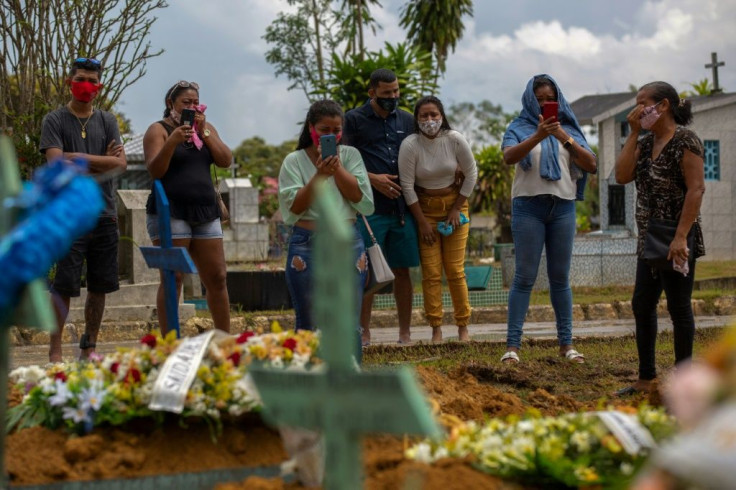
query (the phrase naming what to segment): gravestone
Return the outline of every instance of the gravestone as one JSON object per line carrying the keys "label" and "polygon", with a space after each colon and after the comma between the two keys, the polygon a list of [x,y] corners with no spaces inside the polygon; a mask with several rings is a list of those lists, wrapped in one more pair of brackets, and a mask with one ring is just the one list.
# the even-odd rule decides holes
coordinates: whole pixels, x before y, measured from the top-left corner
{"label": "gravestone", "polygon": [[287,372],[254,368],[250,369],[264,404],[264,417],[273,424],[323,431],[325,442],[325,489],[357,489],[362,487],[361,436],[366,433],[421,434],[438,438],[441,432],[410,370],[405,367],[396,371],[362,373],[357,371],[353,352],[357,341],[356,322],[354,260],[350,252],[354,235],[345,218],[337,209],[335,193],[323,184],[316,194],[320,217],[314,250],[315,323],[322,331],[320,352],[327,368],[320,372]]}
{"label": "gravestone", "polygon": [[[51,332],[55,330],[57,326],[50,302],[45,281],[41,279],[37,279],[27,285],[22,293],[18,304],[11,310],[0,311],[0,421],[2,425],[0,436],[0,488],[7,488],[7,479],[4,463],[4,443],[7,402],[7,394],[10,353],[9,331],[11,325],[20,325],[34,327],[44,331]],[[18,170],[19,166],[10,139],[4,135],[0,135],[0,240],[13,229],[16,222],[16,212],[5,205],[5,199],[17,195],[21,189],[21,182]]]}
{"label": "gravestone", "polygon": [[227,178],[221,180],[219,184],[219,190],[228,204],[230,215],[229,229],[224,230],[224,246],[226,261],[231,262],[258,261],[265,261],[268,257],[269,233],[268,223],[260,223],[259,204],[259,190],[251,185],[250,179],[244,178]]}
{"label": "gravestone", "polygon": [[171,235],[169,203],[160,180],[156,180],[154,184],[157,212],[159,223],[160,247],[140,247],[141,252],[148,266],[163,270],[163,279],[167,328],[176,330],[176,337],[180,337],[178,310],[178,294],[176,286],[175,273],[197,273],[197,269],[191,259],[186,248],[182,247],[173,247]]}
{"label": "gravestone", "polygon": [[120,271],[127,275],[132,284],[159,283],[159,272],[148,267],[139,248],[141,246],[150,246],[151,242],[147,232],[146,219],[147,219],[145,205],[150,192],[146,190],[117,190],[118,216],[121,223],[121,236],[119,249],[120,263]]}

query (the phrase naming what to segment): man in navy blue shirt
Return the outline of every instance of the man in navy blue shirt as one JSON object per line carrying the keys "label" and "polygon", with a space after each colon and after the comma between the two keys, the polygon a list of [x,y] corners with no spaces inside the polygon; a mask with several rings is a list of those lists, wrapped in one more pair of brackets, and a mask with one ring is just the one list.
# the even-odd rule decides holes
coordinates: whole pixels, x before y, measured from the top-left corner
{"label": "man in navy blue shirt", "polygon": [[[415,222],[402,196],[398,173],[398,160],[399,148],[403,140],[414,131],[414,119],[411,114],[398,108],[400,89],[395,73],[387,69],[377,69],[371,74],[368,94],[370,98],[364,105],[348,112],[345,117],[342,142],[355,147],[360,151],[373,189],[375,208],[374,214],[366,217],[395,277],[393,288],[399,318],[399,343],[410,343],[410,325],[412,308],[413,290],[409,268],[419,266],[418,242]],[[373,303],[373,294],[367,294],[363,299],[361,312],[362,340],[363,345],[370,344],[370,322]],[[357,221],[367,245],[371,244],[370,237],[362,220]]]}

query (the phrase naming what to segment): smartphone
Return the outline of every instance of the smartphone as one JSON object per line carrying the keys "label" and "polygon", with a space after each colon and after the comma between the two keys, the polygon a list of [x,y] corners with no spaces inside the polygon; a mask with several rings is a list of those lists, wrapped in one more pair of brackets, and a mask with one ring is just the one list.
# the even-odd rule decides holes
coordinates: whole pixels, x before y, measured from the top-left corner
{"label": "smartphone", "polygon": [[547,101],[542,106],[542,116],[545,121],[551,117],[555,117],[553,122],[558,122],[558,102],[554,101]]}
{"label": "smartphone", "polygon": [[333,134],[329,134],[320,136],[320,141],[322,157],[323,160],[329,156],[333,156],[337,154],[337,145],[336,136]]}
{"label": "smartphone", "polygon": [[185,108],[186,109],[182,109],[180,122],[182,123],[180,124],[187,124],[187,123],[191,126],[193,126],[195,117],[195,112],[193,109],[189,109]]}

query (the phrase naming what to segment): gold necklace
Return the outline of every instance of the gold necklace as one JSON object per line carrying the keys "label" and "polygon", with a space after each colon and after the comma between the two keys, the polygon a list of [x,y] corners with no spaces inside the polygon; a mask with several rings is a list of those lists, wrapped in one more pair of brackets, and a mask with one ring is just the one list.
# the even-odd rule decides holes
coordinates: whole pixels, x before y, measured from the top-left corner
{"label": "gold necklace", "polygon": [[78,121],[81,127],[81,135],[82,139],[86,139],[86,128],[91,118],[94,113],[94,109],[93,109],[89,116],[84,124],[83,124],[78,116],[72,112],[72,113]]}

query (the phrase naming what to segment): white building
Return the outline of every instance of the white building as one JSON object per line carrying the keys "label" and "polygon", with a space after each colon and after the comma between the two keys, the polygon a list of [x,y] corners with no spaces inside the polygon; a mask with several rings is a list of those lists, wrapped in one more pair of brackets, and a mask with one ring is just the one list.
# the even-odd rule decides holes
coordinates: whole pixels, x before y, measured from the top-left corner
{"label": "white building", "polygon": [[[689,126],[703,141],[705,148],[705,168],[706,190],[701,209],[706,255],[702,260],[736,260],[736,254],[736,153],[736,93],[721,93],[717,95],[692,97],[693,123]],[[614,173],[615,161],[630,130],[625,117],[635,105],[635,92],[585,96],[570,104],[581,125],[592,125],[597,131],[599,140],[598,171],[601,217],[600,221],[603,234],[627,231],[634,237],[637,232],[634,216],[635,192],[634,182],[624,186],[616,184]]]}

